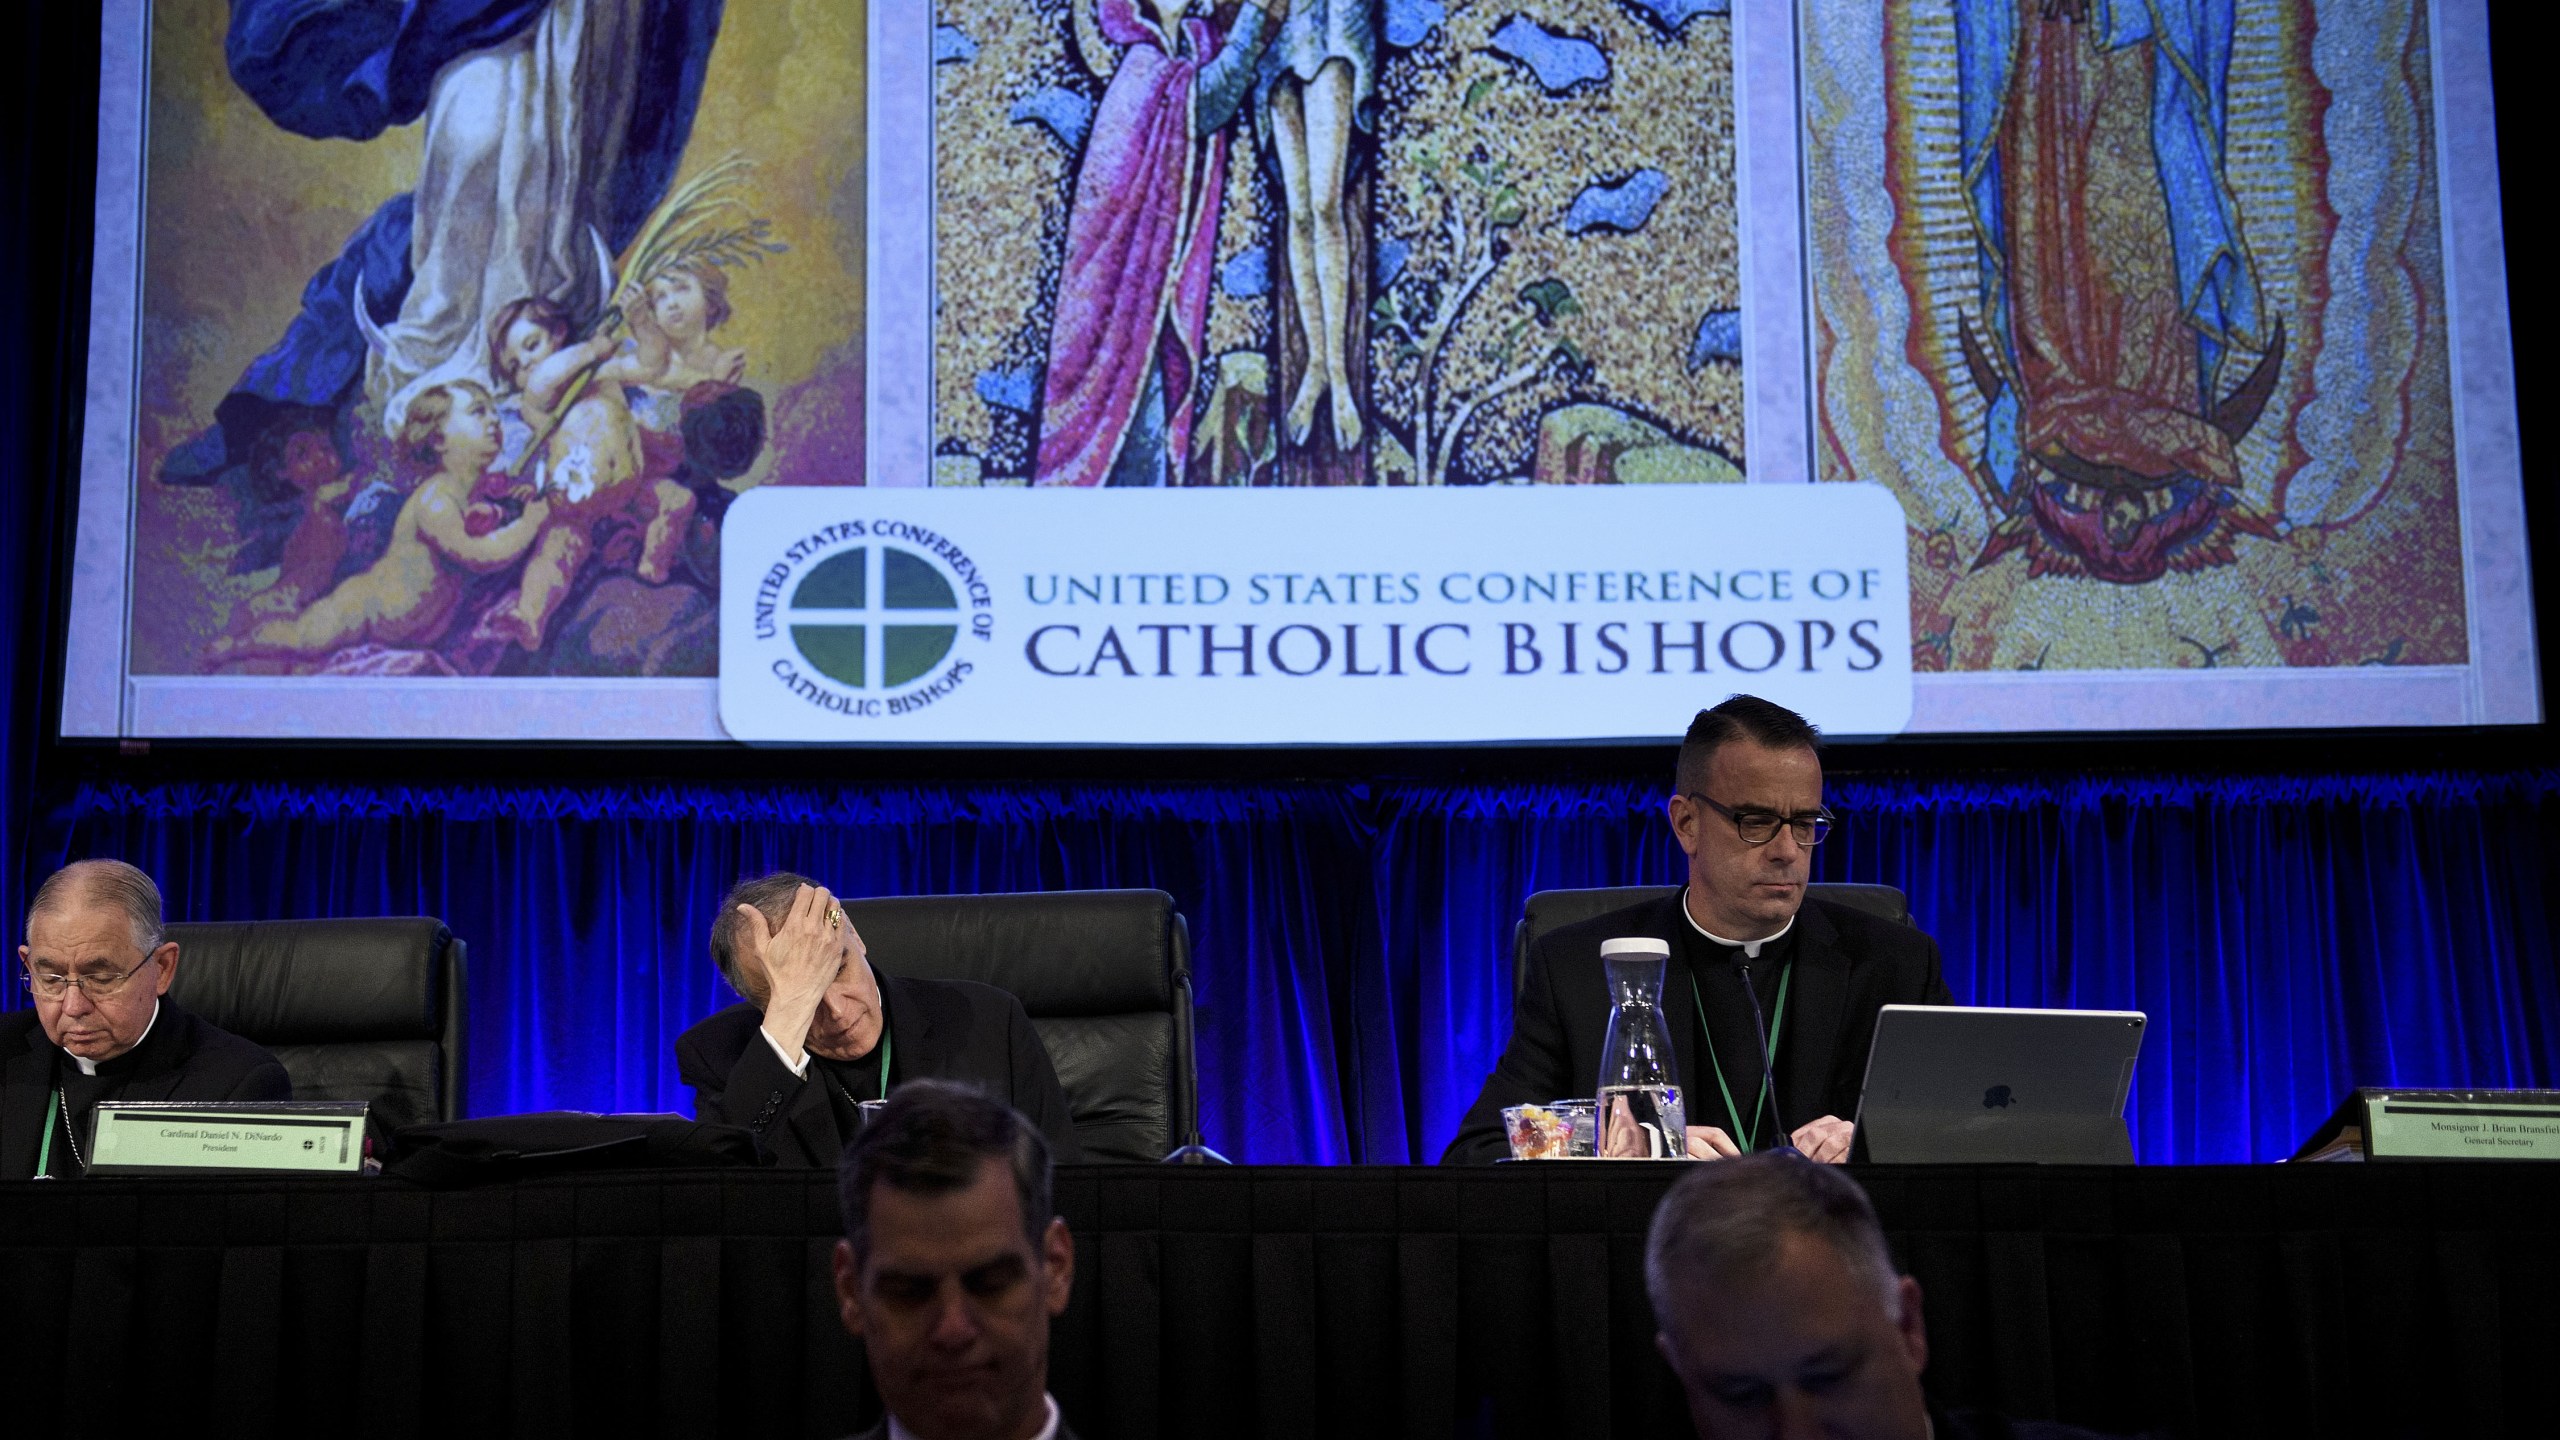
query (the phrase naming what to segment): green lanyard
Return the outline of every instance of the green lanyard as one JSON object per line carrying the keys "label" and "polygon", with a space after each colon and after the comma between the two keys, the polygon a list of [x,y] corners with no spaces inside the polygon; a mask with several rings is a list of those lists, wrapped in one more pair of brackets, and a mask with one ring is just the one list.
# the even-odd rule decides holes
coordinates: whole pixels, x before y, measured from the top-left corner
{"label": "green lanyard", "polygon": [[[1764,1082],[1748,1127],[1744,1125],[1716,1056],[1712,1033],[1693,969],[1691,974],[1693,997],[1709,1051],[1710,1063],[1734,1126],[1733,1135],[1745,1153],[1755,1150],[1756,1127],[1763,1107],[1773,1102],[1769,1092],[1769,1075],[1764,1070]],[[1767,1041],[1767,1060],[1773,1071],[1792,975],[1791,960],[1783,970]]]}
{"label": "green lanyard", "polygon": [[[885,1101],[890,1085],[891,1065],[894,1051],[892,1039],[884,1019],[879,1050],[881,1060],[879,1084],[879,1098]],[[821,1072],[827,1084],[831,1085],[858,1109],[863,1102],[856,1099],[831,1072]],[[815,1053],[804,1048],[804,1063],[816,1059]]]}
{"label": "green lanyard", "polygon": [[57,1086],[48,1094],[45,1124],[38,1163],[33,1179],[49,1179],[50,1148],[61,1103],[61,1089]]}
{"label": "green lanyard", "polygon": [[[890,1085],[891,1065],[894,1051],[892,1038],[884,1020],[879,1048],[881,1059],[879,1086],[879,1098],[885,1101]],[[849,1101],[853,1101],[858,1107],[861,1102],[853,1098],[849,1091],[844,1090],[841,1082],[833,1082]]]}

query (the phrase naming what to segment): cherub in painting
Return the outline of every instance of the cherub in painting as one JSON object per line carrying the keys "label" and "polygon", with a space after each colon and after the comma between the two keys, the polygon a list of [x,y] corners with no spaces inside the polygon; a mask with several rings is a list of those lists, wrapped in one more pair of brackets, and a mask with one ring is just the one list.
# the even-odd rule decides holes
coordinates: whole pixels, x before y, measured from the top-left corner
{"label": "cherub in painting", "polygon": [[486,390],[472,381],[453,381],[412,398],[397,443],[401,462],[427,473],[403,504],[384,555],[295,616],[261,624],[244,640],[217,640],[210,655],[216,663],[247,659],[315,660],[356,645],[415,646],[429,644],[447,627],[472,575],[498,571],[521,559],[550,518],[551,501],[536,496],[515,519],[477,536],[471,532],[470,512],[502,445],[498,411]]}
{"label": "cherub in painting", "polygon": [[490,373],[516,394],[542,453],[538,461],[541,492],[555,499],[553,518],[535,544],[514,606],[491,621],[526,651],[539,650],[551,619],[595,549],[595,526],[625,516],[646,526],[636,573],[651,585],[666,581],[696,505],[691,490],[664,475],[647,484],[642,436],[624,397],[624,386],[648,384],[668,367],[664,346],[621,345],[603,333],[572,344],[572,324],[565,308],[543,297],[524,297],[504,305],[491,319]]}

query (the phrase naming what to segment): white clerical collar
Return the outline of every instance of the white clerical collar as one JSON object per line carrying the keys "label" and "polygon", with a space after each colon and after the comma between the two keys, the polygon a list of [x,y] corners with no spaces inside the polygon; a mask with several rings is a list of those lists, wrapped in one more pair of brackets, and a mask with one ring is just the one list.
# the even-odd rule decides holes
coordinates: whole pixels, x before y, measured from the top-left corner
{"label": "white clerical collar", "polygon": [[1791,915],[1778,932],[1758,940],[1742,941],[1719,936],[1700,924],[1690,910],[1684,890],[1680,907],[1684,918],[1699,935],[1719,946],[1741,949],[1746,960],[1757,960],[1763,947],[1784,937],[1791,930],[1795,916]]}
{"label": "white clerical collar", "polygon": [[[84,1076],[95,1076],[100,1062],[66,1051]],[[159,998],[155,997],[153,1013],[141,1035],[126,1053],[139,1049],[155,1023],[160,1006]]]}
{"label": "white clerical collar", "polygon": [[[1060,1413],[1053,1397],[1044,1392],[1043,1398],[1046,1409],[1045,1424],[1030,1440],[1055,1440],[1060,1424]],[[893,1413],[888,1419],[887,1440],[917,1440]]]}

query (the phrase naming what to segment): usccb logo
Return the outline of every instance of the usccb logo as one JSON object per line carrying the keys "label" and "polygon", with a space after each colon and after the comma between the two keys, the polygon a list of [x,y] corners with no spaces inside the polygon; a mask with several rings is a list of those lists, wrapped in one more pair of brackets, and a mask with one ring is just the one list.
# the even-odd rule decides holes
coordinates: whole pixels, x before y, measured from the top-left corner
{"label": "usccb logo", "polygon": [[754,604],[754,638],[770,648],[769,671],[793,696],[818,709],[854,717],[898,716],[928,707],[958,689],[973,671],[965,647],[993,638],[992,589],[966,552],[940,532],[904,521],[866,520],[829,525],[794,542],[760,578]]}

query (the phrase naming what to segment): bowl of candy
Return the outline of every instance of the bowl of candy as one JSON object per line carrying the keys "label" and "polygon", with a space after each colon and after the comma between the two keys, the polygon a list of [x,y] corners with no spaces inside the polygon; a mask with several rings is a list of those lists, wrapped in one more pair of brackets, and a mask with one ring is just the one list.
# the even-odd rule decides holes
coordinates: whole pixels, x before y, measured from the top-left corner
{"label": "bowl of candy", "polygon": [[1557,1100],[1544,1105],[1522,1105],[1507,1107],[1502,1111],[1512,1157],[1519,1160],[1590,1158],[1594,1153],[1594,1104],[1588,1100]]}

